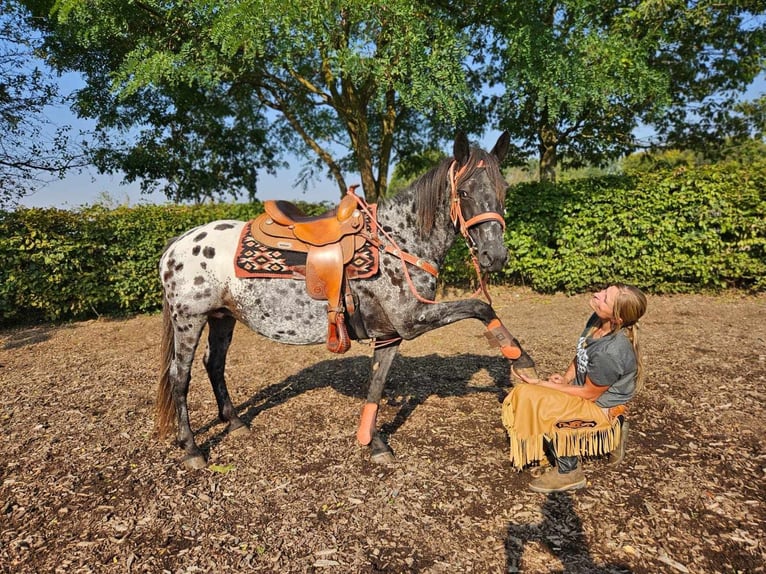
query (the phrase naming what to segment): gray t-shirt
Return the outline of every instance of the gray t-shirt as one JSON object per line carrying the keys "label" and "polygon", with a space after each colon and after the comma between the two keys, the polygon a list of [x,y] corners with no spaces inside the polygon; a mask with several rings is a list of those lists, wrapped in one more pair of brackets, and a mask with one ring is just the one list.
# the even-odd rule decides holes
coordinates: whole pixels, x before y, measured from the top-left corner
{"label": "gray t-shirt", "polygon": [[631,342],[621,330],[594,340],[588,337],[589,331],[600,324],[600,318],[594,313],[590,318],[577,344],[575,385],[584,386],[586,374],[595,385],[609,387],[595,402],[599,407],[611,407],[628,402],[635,395],[637,367],[635,353]]}

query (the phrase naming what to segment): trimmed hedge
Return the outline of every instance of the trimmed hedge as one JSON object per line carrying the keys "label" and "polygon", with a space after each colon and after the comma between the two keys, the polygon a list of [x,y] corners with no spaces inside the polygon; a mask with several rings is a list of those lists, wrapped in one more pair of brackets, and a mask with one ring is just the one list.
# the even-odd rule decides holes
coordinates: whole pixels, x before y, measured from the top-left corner
{"label": "trimmed hedge", "polygon": [[[748,166],[727,164],[633,176],[617,176],[569,181],[561,184],[520,184],[508,190],[506,240],[511,256],[505,270],[493,277],[494,282],[523,284],[542,292],[579,292],[617,281],[632,283],[652,293],[690,292],[731,288],[766,291],[766,159]],[[110,210],[97,205],[72,211],[49,209],[24,209],[0,214],[0,325],[155,311],[160,306],[161,296],[156,266],[166,240],[199,224],[218,219],[248,219],[262,212],[261,203],[187,206],[148,205]],[[442,269],[441,282],[451,285],[465,285],[475,280],[464,242],[458,239]],[[300,207],[309,215],[324,211],[328,205],[300,203]]]}
{"label": "trimmed hedge", "polygon": [[156,268],[158,259],[167,240],[180,232],[212,219],[242,217],[257,213],[259,206],[225,205],[195,206],[159,206],[148,205],[132,208],[122,207],[112,210],[97,206],[84,208],[74,212],[55,209],[26,209],[0,213],[0,259],[4,262],[0,269],[0,324],[79,318],[155,310],[161,300]]}
{"label": "trimmed hedge", "polygon": [[[263,212],[263,204],[257,202],[250,204],[210,204],[191,206],[167,205],[148,205],[110,209],[97,205],[74,211],[51,209],[22,209],[12,212],[0,212],[0,309],[0,325],[88,318],[104,315],[120,315],[153,311],[161,307],[161,287],[156,273],[159,258],[168,240],[198,225],[220,219],[249,219]],[[306,214],[313,215],[326,210],[328,205],[297,202]]]}
{"label": "trimmed hedge", "polygon": [[757,291],[766,290],[766,160],[745,166],[734,163],[658,172],[634,177],[616,176],[571,181],[559,184],[522,184],[510,189],[507,198],[507,242],[512,258],[501,276],[503,280],[527,285],[541,292],[578,292],[618,281],[628,282],[654,293],[688,292],[734,288]]}

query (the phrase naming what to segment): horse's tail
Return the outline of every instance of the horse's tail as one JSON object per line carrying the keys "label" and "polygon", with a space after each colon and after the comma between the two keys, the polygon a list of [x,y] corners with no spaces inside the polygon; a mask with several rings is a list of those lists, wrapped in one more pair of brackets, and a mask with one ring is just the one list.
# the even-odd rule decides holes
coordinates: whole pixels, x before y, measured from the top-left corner
{"label": "horse's tail", "polygon": [[175,357],[174,336],[174,330],[169,307],[167,299],[163,296],[162,326],[160,368],[155,409],[155,428],[160,439],[164,439],[175,428],[176,420],[171,381],[169,376],[171,363]]}

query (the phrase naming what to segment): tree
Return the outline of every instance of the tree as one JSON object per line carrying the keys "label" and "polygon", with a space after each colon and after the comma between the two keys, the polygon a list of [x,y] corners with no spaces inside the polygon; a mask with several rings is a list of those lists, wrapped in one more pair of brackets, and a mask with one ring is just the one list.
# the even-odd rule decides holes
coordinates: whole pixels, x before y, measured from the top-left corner
{"label": "tree", "polygon": [[[123,170],[129,178],[143,178],[145,186],[163,186],[169,197],[198,199],[231,191],[255,195],[258,169],[276,170],[286,149],[307,159],[305,177],[310,177],[320,165],[335,180],[341,194],[346,190],[345,171],[359,172],[367,200],[376,201],[387,188],[387,174],[396,150],[406,153],[429,146],[465,116],[470,98],[463,67],[466,39],[436,7],[407,0],[303,0],[299,2],[264,0],[223,1],[193,0],[182,2],[103,0],[27,0],[38,16],[54,15],[42,24],[51,65],[61,70],[75,70],[85,75],[88,86],[76,94],[79,114],[97,118],[103,139],[94,156],[104,171]],[[113,134],[123,134],[117,145]]]}
{"label": "tree", "polygon": [[1,0],[0,5],[0,73],[0,141],[0,207],[11,204],[45,182],[47,178],[62,174],[75,163],[75,156],[69,146],[68,128],[51,126],[42,113],[45,108],[58,102],[58,94],[55,83],[48,72],[35,65],[35,40],[25,20],[26,13],[15,1]]}
{"label": "tree", "polygon": [[392,195],[407,188],[415,179],[439,164],[445,158],[445,154],[439,150],[430,149],[420,153],[415,153],[402,158],[395,166],[387,189],[387,194]]}
{"label": "tree", "polygon": [[520,139],[522,151],[538,153],[541,180],[554,180],[559,158],[564,157],[569,165],[602,164],[636,148],[634,131],[640,120],[653,125],[670,145],[679,145],[678,138],[670,137],[672,131],[688,127],[693,104],[724,93],[731,95],[741,92],[762,68],[763,20],[752,22],[751,15],[756,13],[758,1],[732,2],[685,0],[604,1],[600,0],[524,0],[494,11],[494,37],[480,48],[488,53],[487,82],[498,87],[488,101],[499,124]]}
{"label": "tree", "polygon": [[766,60],[766,19],[763,0],[742,0],[721,2],[717,0],[655,0],[642,3],[639,8],[641,26],[659,30],[661,41],[651,60],[652,66],[663,71],[669,82],[670,105],[647,113],[643,119],[657,129],[659,142],[664,146],[691,149],[709,156],[715,154],[714,149],[735,140],[744,141],[751,138],[758,131],[757,114],[748,112],[740,101],[743,91],[763,71]]}

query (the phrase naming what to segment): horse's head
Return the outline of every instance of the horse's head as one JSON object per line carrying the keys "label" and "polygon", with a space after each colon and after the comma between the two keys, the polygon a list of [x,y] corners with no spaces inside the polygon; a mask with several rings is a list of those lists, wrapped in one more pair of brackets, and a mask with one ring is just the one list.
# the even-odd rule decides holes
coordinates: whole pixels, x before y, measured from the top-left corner
{"label": "horse's head", "polygon": [[500,164],[508,149],[510,137],[505,131],[499,138],[491,152],[469,147],[468,140],[464,134],[458,134],[454,146],[454,157],[449,172],[451,191],[451,219],[466,239],[482,270],[488,272],[497,271],[503,268],[508,258],[508,252],[504,242],[505,221],[503,216],[506,190],[507,185],[500,171]]}

